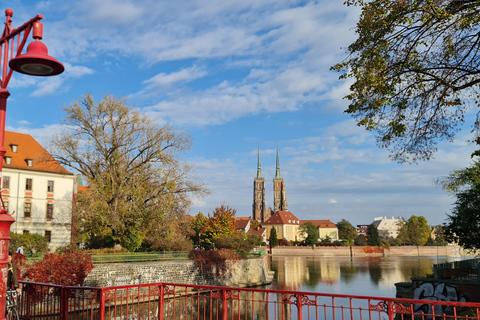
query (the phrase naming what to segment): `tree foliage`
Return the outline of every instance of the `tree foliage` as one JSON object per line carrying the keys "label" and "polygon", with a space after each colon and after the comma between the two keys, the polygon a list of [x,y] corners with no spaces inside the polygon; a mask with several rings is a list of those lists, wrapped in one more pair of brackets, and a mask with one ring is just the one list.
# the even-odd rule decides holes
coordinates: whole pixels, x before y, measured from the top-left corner
{"label": "tree foliage", "polygon": [[212,215],[208,214],[208,219],[205,224],[201,230],[201,244],[203,248],[208,249],[213,249],[215,246],[215,242],[218,237],[226,235],[231,235],[236,232],[235,219],[236,210],[225,205],[222,205],[214,209]]}
{"label": "tree foliage", "polygon": [[480,186],[480,161],[476,157],[471,165],[465,168],[458,170],[451,171],[448,176],[439,178],[436,180],[436,184],[440,186],[447,192],[452,194],[456,194],[457,192],[462,191]]}
{"label": "tree foliage", "polygon": [[437,184],[441,185],[445,191],[456,195],[456,200],[451,214],[447,214],[447,219],[444,225],[443,234],[447,242],[455,242],[467,249],[475,251],[480,249],[480,227],[478,223],[480,214],[480,210],[478,206],[480,197],[480,162],[477,156],[471,165],[460,170],[453,171],[446,177],[441,178],[437,180]]}
{"label": "tree foliage", "polygon": [[456,195],[457,199],[451,214],[447,215],[447,220],[445,224],[445,233],[446,239],[450,242],[455,242],[466,249],[476,251],[480,249],[480,227],[479,223],[480,219],[480,188],[471,188],[466,190],[458,192]]}
{"label": "tree foliage", "polygon": [[229,249],[235,251],[239,256],[243,258],[247,256],[255,247],[261,245],[263,240],[261,236],[257,235],[252,235],[246,234],[242,232],[236,232],[232,234],[226,234],[218,236],[215,240],[215,248],[220,249]]}
{"label": "tree foliage", "polygon": [[338,229],[339,239],[345,240],[348,242],[349,240],[352,244],[355,239],[358,237],[356,229],[348,220],[342,219],[341,221],[336,224],[338,225],[336,225]]}
{"label": "tree foliage", "polygon": [[[85,232],[91,236],[103,239],[107,242],[118,243],[132,252],[140,247],[143,240],[153,235],[162,235],[166,233],[173,233],[172,239],[184,237],[182,229],[171,230],[171,222],[184,215],[190,204],[190,195],[202,196],[206,191],[204,186],[196,181],[191,167],[181,161],[181,156],[190,146],[190,140],[187,134],[168,125],[162,126],[154,120],[128,104],[126,100],[107,95],[96,104],[92,95],[87,95],[63,108],[66,114],[63,131],[52,140],[52,153],[60,163],[80,173],[88,185],[88,191],[79,195],[78,212],[84,222]],[[174,227],[182,224],[175,223]]]}
{"label": "tree foliage", "polygon": [[39,234],[17,234],[12,232],[10,234],[11,238],[9,248],[10,252],[16,252],[17,248],[23,245],[24,249],[24,255],[31,254],[44,254],[48,253],[49,248],[48,247],[48,240],[43,236]]}
{"label": "tree foliage", "polygon": [[430,236],[431,231],[427,221],[425,217],[412,215],[407,221],[401,220],[399,222],[399,232],[397,236],[397,243],[401,245],[405,245],[424,246]]}
{"label": "tree foliage", "polygon": [[201,232],[204,227],[205,226],[208,219],[202,212],[199,212],[192,220],[190,226],[193,232],[192,235],[192,240],[193,242],[197,247],[201,245]]}
{"label": "tree foliage", "polygon": [[318,242],[319,236],[319,232],[317,228],[313,223],[309,222],[302,224],[299,228],[299,232],[304,239],[304,243],[310,246],[311,246]]}
{"label": "tree foliage", "polygon": [[354,240],[354,244],[357,246],[366,246],[368,244],[365,235],[361,234]]}
{"label": "tree foliage", "polygon": [[366,231],[367,237],[367,244],[371,246],[379,246],[380,244],[380,238],[378,230],[376,226],[373,223],[368,226]]}
{"label": "tree foliage", "polygon": [[277,233],[275,227],[274,227],[270,230],[269,241],[269,245],[272,246],[278,246],[279,244],[278,238],[277,237]]}
{"label": "tree foliage", "polygon": [[[353,83],[350,87],[350,93],[345,97],[351,102],[346,111],[356,119],[358,125],[377,132],[378,146],[391,148],[393,158],[398,161],[429,159],[436,150],[437,143],[441,140],[452,140],[462,124],[469,103],[479,106],[480,60],[480,5],[478,0],[347,0],[346,4],[360,7],[361,15],[355,30],[358,37],[347,49],[348,58],[331,68],[342,73],[340,79],[352,79]],[[471,124],[478,133],[479,120]]]}

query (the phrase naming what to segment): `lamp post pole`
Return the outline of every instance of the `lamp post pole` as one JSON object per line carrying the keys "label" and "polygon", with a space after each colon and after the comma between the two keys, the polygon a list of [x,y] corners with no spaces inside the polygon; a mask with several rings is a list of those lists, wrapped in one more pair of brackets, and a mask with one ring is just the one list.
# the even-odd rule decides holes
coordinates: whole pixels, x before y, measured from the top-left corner
{"label": "lamp post pole", "polygon": [[[5,28],[0,39],[0,52],[2,59],[0,63],[0,172],[0,262],[0,319],[5,319],[8,266],[8,257],[10,237],[10,226],[15,221],[5,208],[1,193],[2,181],[3,161],[6,150],[4,145],[5,135],[6,111],[7,98],[10,94],[7,89],[8,84],[14,71],[29,75],[38,76],[50,76],[57,75],[63,72],[64,68],[62,64],[48,55],[48,48],[40,41],[43,36],[43,26],[40,20],[44,17],[41,15],[37,15],[16,29],[12,29],[11,25],[13,13],[13,9],[5,9],[6,21]],[[26,54],[22,54],[23,49],[29,35],[33,31],[32,37],[36,40],[28,45]]]}

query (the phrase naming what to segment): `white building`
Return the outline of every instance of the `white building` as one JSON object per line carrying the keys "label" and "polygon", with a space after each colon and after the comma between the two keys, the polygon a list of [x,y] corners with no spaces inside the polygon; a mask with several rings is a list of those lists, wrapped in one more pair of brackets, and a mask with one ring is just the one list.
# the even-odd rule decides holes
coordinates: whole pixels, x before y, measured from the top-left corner
{"label": "white building", "polygon": [[34,233],[44,235],[50,243],[49,247],[50,251],[67,244],[71,241],[72,217],[72,208],[75,180],[75,176],[64,168],[30,135],[11,132],[5,132],[5,145],[6,153],[4,157],[2,187],[2,197],[9,214],[13,214],[16,221],[11,227],[11,232],[27,234]]}
{"label": "white building", "polygon": [[390,238],[395,238],[398,236],[399,230],[399,225],[398,227],[399,219],[391,218],[393,219],[387,219],[387,217],[375,217],[373,223],[377,228],[379,235],[382,239],[386,240]]}

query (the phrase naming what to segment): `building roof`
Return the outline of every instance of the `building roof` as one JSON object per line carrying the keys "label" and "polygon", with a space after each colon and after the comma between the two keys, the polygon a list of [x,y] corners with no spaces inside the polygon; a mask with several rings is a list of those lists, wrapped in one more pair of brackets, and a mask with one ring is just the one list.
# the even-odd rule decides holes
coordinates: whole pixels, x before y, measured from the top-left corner
{"label": "building roof", "polygon": [[[31,136],[27,134],[18,133],[6,131],[5,136],[4,144],[6,151],[5,157],[11,157],[11,163],[7,164],[5,159],[2,167],[6,168],[47,172],[61,174],[73,175],[74,174],[68,171],[56,160]],[[29,166],[27,160],[32,160],[32,166]],[[16,146],[18,152],[13,152],[14,146]]]}
{"label": "building roof", "polygon": [[250,217],[236,217],[235,220],[235,225],[238,231],[239,230],[245,230],[250,220]]}
{"label": "building roof", "polygon": [[263,223],[263,225],[267,225],[286,224],[294,224],[298,225],[300,224],[300,220],[289,211],[276,211],[268,220]]}
{"label": "building roof", "polygon": [[89,188],[86,186],[81,185],[77,185],[77,189],[78,191],[87,192]]}
{"label": "building roof", "polygon": [[325,220],[300,220],[300,224],[302,225],[307,223],[310,222],[316,227],[319,228],[337,228],[335,224],[334,223],[327,219]]}
{"label": "building roof", "polygon": [[254,229],[250,228],[247,233],[247,234],[251,234],[263,236],[263,233],[264,235],[266,229],[264,228],[258,227]]}

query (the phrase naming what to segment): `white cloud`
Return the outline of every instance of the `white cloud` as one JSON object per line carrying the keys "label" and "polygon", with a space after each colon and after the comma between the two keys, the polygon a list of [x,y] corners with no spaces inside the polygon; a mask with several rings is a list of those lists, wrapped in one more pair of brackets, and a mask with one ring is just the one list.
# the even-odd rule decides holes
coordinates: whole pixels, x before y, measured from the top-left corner
{"label": "white cloud", "polygon": [[33,91],[31,95],[32,97],[36,97],[50,95],[56,92],[61,87],[64,82],[64,78],[60,76],[55,76],[57,77],[51,77],[44,79],[40,82],[38,84],[37,89]]}
{"label": "white cloud", "polygon": [[328,203],[331,204],[336,204],[337,202],[337,200],[336,200],[332,198],[333,199],[329,199]]}
{"label": "white cloud", "polygon": [[163,72],[158,74],[153,77],[143,82],[148,85],[148,89],[154,89],[160,87],[168,87],[174,84],[182,83],[186,83],[202,77],[206,75],[207,73],[205,69],[199,67],[194,66],[182,69],[178,71],[167,74]]}
{"label": "white cloud", "polygon": [[64,64],[65,68],[65,76],[75,78],[80,78],[86,75],[90,75],[96,72],[92,69],[84,66],[77,66],[69,64],[71,63],[66,63]]}

